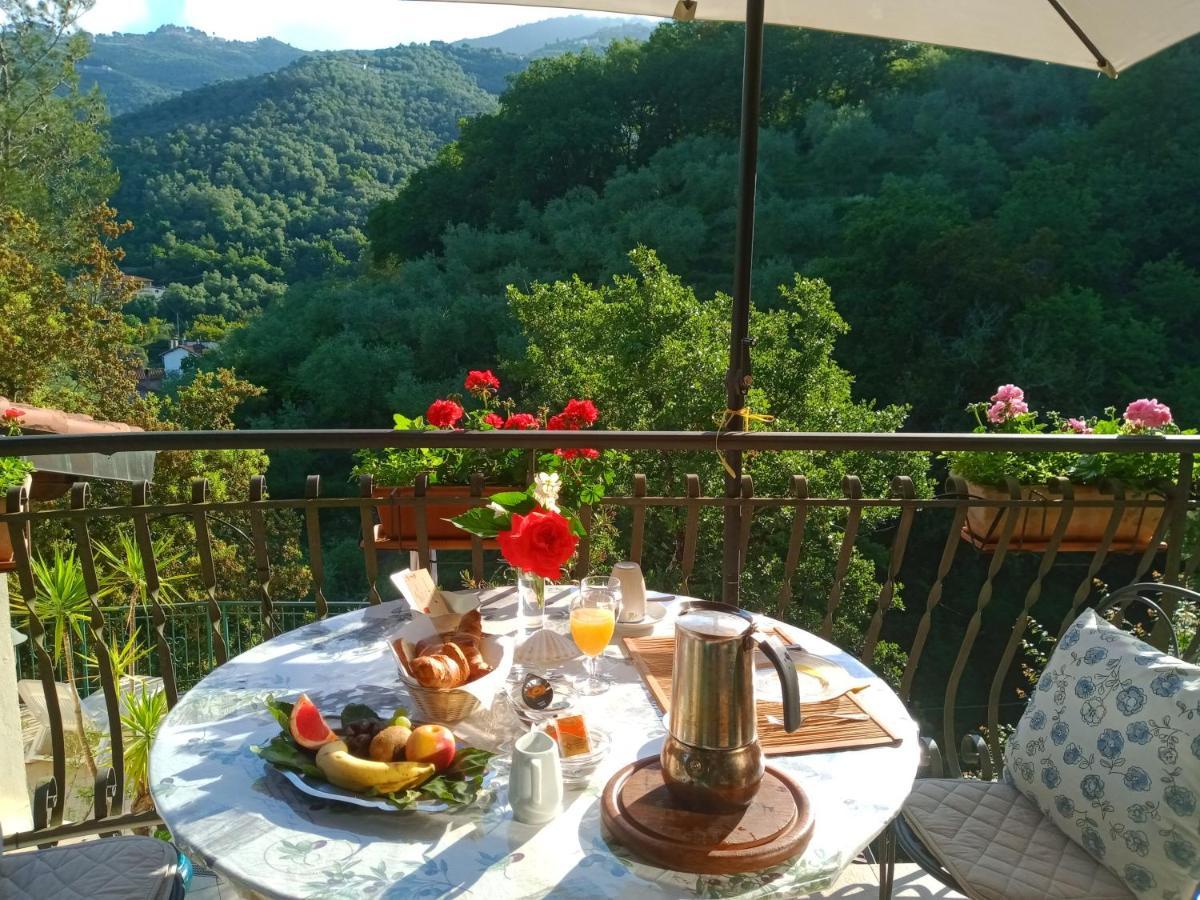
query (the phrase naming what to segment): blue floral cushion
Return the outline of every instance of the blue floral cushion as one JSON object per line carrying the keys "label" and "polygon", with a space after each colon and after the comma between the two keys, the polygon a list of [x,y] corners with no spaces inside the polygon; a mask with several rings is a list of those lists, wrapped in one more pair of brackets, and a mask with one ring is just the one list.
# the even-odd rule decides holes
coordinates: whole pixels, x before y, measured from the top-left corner
{"label": "blue floral cushion", "polygon": [[1013,734],[1005,744],[1005,778],[1036,803],[1051,820],[1124,881],[1141,898],[1192,900],[1200,883],[1200,666],[1183,663],[1104,621],[1088,609],[1071,625],[1054,651]]}

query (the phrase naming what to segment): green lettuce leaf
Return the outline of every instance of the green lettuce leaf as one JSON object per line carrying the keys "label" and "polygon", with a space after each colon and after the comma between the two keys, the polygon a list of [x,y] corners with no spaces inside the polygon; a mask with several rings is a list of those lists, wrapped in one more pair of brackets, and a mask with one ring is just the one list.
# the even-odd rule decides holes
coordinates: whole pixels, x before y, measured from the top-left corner
{"label": "green lettuce leaf", "polygon": [[294,705],[293,703],[275,699],[274,695],[269,695],[265,702],[268,709],[284,731],[290,734],[290,720]]}
{"label": "green lettuce leaf", "polygon": [[264,746],[251,745],[250,749],[261,758],[277,767],[289,769],[323,780],[325,776],[316,765],[311,754],[298,747],[287,734],[279,734]]}

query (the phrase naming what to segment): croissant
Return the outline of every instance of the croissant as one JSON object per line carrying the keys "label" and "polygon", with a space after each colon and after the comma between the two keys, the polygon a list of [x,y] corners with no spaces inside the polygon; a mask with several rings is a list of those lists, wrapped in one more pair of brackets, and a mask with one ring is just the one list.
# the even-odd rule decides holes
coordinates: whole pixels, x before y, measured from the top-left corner
{"label": "croissant", "polygon": [[417,657],[409,662],[413,675],[423,687],[434,689],[448,689],[457,687],[468,680],[470,671],[460,650],[457,657],[451,655],[436,653]]}
{"label": "croissant", "polygon": [[447,639],[447,644],[457,646],[465,657],[470,673],[469,680],[474,680],[490,672],[491,668],[484,659],[475,638],[459,632]]}
{"label": "croissant", "polygon": [[456,630],[458,634],[472,635],[477,643],[482,637],[482,619],[480,611],[476,608],[463,615]]}

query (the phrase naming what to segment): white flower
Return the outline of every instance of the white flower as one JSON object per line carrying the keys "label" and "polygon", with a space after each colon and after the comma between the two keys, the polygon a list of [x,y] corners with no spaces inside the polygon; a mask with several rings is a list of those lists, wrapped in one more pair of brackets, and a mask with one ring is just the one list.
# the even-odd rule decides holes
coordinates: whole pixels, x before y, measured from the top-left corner
{"label": "white flower", "polygon": [[557,501],[561,487],[559,474],[540,472],[535,475],[533,488],[535,501],[546,510],[554,512],[559,512]]}

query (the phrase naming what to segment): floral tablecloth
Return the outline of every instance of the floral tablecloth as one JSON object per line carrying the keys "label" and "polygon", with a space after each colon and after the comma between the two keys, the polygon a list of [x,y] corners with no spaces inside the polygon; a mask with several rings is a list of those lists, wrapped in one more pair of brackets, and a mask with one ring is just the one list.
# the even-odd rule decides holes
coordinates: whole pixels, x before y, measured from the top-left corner
{"label": "floral tablecloth", "polygon": [[[585,789],[567,791],[561,816],[537,828],[514,822],[507,803],[503,765],[489,806],[449,814],[387,813],[328,803],[302,794],[250,751],[250,745],[267,741],[279,728],[262,704],[268,693],[290,698],[305,690],[327,711],[357,700],[384,711],[406,703],[385,638],[409,615],[402,602],[393,602],[316,622],[277,637],[226,663],[185,694],[161,726],[151,757],[152,795],[174,838],[186,853],[219,872],[249,896],[325,898],[411,897],[543,898],[736,897],[794,896],[826,887],[897,813],[910,788],[918,763],[917,729],[894,694],[879,680],[870,685],[874,708],[885,711],[906,736],[898,746],[772,758],[770,763],[796,776],[812,800],[816,822],[811,845],[799,860],[749,875],[701,876],[664,870],[640,862],[602,837],[598,799],[610,775],[634,759],[658,753],[665,732],[662,719],[632,665],[611,645],[601,665],[617,679],[609,693],[584,699],[588,719],[612,733],[612,749]],[[871,676],[857,661],[814,636],[804,635],[805,648],[836,660],[857,676]],[[503,597],[486,608],[485,629],[501,633],[515,626]],[[499,709],[479,712],[458,729],[473,738],[501,716]],[[667,634],[673,628],[670,614],[656,628]]]}

